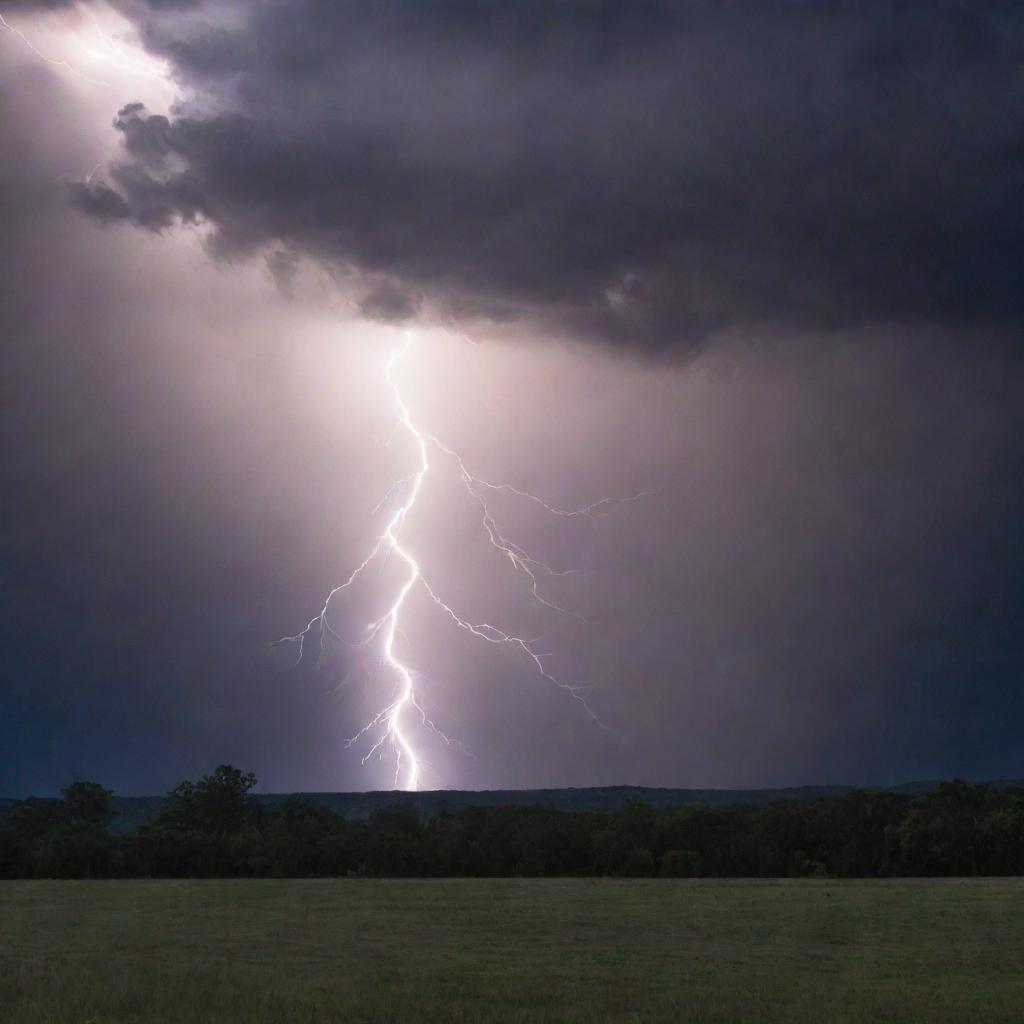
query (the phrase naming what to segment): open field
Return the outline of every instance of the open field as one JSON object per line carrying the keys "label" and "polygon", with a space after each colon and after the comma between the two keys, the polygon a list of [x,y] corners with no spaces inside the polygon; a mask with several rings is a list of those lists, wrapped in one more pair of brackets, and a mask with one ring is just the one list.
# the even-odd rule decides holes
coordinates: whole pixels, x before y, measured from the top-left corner
{"label": "open field", "polygon": [[1020,1022],[1024,1015],[1024,879],[868,881],[459,880],[453,881],[315,880],[40,882],[0,882],[0,1021],[27,1024],[307,1022],[625,1022],[670,1021],[731,1022]]}

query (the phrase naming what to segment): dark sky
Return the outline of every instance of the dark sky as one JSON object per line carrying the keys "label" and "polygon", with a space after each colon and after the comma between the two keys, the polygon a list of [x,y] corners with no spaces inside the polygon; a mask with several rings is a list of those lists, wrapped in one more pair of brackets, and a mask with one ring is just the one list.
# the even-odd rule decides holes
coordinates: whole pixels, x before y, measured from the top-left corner
{"label": "dark sky", "polygon": [[[616,784],[735,786],[1023,776],[1024,562],[1024,8],[1000,2],[485,2],[481,0],[0,2],[0,329],[0,600],[0,793],[52,792],[76,775],[131,793],[160,792],[225,760],[256,771],[265,790],[382,788],[394,783],[393,757],[359,764],[371,743],[344,744],[395,692],[378,652],[331,647],[321,665],[266,642],[301,628],[369,550],[383,519],[375,504],[415,460],[394,428],[382,367],[409,328],[416,332],[402,387],[419,423],[458,450],[472,470],[568,506],[649,489],[658,493],[594,519],[559,519],[505,492],[492,505],[505,533],[571,576],[544,579],[544,593],[588,622],[533,603],[525,579],[489,545],[452,461],[438,454],[404,536],[433,585],[465,615],[536,639],[555,675],[583,692],[605,729],[519,655],[460,632],[417,590],[396,639],[430,716],[455,744],[409,724],[425,763],[423,786],[473,788]],[[393,564],[336,605],[337,626],[355,636],[391,591]]]}

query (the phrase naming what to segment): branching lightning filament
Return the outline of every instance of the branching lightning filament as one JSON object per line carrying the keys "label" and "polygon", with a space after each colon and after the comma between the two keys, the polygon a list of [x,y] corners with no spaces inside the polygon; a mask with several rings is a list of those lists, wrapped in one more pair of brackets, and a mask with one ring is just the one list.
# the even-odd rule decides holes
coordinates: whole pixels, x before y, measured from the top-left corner
{"label": "branching lightning filament", "polygon": [[[84,7],[83,12],[89,15],[90,26],[83,31],[75,31],[64,35],[65,43],[70,42],[76,49],[85,54],[91,64],[102,64],[109,69],[133,76],[164,82],[167,77],[166,69],[159,63],[149,58],[139,51],[123,44],[110,32],[104,29],[102,21],[94,10]],[[20,28],[12,24],[0,12],[0,29],[18,39],[33,55],[47,64],[90,84],[110,88],[111,82],[89,75],[80,67],[61,57],[56,57],[44,51]],[[126,25],[124,18],[117,18],[117,24]]]}
{"label": "branching lightning filament", "polygon": [[[492,483],[473,474],[457,452],[417,425],[395,376],[414,343],[412,333],[407,333],[403,343],[387,358],[384,376],[397,417],[395,432],[405,432],[417,457],[414,471],[394,482],[377,509],[395,499],[395,507],[369,553],[344,582],[329,592],[319,612],[299,633],[276,640],[275,645],[292,643],[298,646],[298,661],[304,659],[310,639],[317,641],[322,656],[330,639],[360,648],[379,640],[383,662],[397,683],[394,698],[345,743],[349,748],[369,737],[372,741],[362,763],[390,748],[395,758],[394,786],[418,790],[424,761],[413,746],[408,729],[412,718],[447,744],[454,742],[431,721],[417,693],[414,672],[396,649],[402,614],[412,592],[418,587],[454,625],[485,642],[516,648],[539,675],[577,701],[598,725],[605,727],[579,688],[562,682],[547,669],[545,655],[537,652],[534,640],[512,634],[488,622],[474,622],[461,615],[435,591],[423,574],[421,566],[402,540],[402,532],[415,506],[430,468],[429,453],[431,449],[454,462],[464,487],[480,509],[484,536],[526,579],[532,596],[546,608],[581,619],[579,614],[563,608],[540,593],[543,578],[570,575],[574,569],[558,569],[533,556],[501,531],[487,499],[495,493],[505,493],[527,500],[551,515],[568,518],[601,516],[613,505],[632,502],[654,492],[644,491],[627,498],[605,498],[578,509],[563,509],[510,485]],[[338,595],[354,584],[375,562],[394,557],[405,570],[386,613],[367,625],[362,639],[355,643],[345,639],[331,622],[331,604]]]}
{"label": "branching lightning filament", "polygon": [[18,38],[27,49],[44,62],[55,67],[63,69],[81,80],[97,85],[108,86],[109,83],[91,77],[64,59],[52,57],[38,48],[25,34],[22,30],[12,25],[0,13],[0,28]]}

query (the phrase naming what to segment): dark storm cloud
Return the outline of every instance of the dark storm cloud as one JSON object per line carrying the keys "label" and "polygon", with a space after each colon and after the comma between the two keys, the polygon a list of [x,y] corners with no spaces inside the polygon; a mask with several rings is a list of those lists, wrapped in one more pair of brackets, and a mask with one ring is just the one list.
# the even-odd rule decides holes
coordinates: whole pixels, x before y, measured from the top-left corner
{"label": "dark storm cloud", "polygon": [[[486,476],[529,488],[563,505],[665,485],[658,495],[594,521],[549,520],[502,497],[501,524],[539,556],[586,572],[544,583],[595,624],[550,621],[482,536],[479,509],[439,455],[409,535],[431,580],[466,611],[543,637],[559,676],[578,684],[620,738],[597,730],[563,693],[416,603],[401,638],[439,718],[476,757],[430,749],[449,784],[476,787],[612,784],[746,785],[1024,774],[1021,608],[1024,604],[1024,354],[1012,278],[1019,247],[1018,7],[956,5],[479,5],[208,4],[149,17],[141,4],[117,0],[174,65],[184,100],[174,111],[128,103],[146,83],[119,71],[106,89],[42,61],[9,33],[0,32],[0,121],[11,158],[0,165],[0,647],[0,795],[56,789],[77,772],[127,792],[159,792],[226,759],[254,770],[271,790],[390,786],[392,771],[341,742],[378,710],[383,677],[352,679],[340,644],[322,669],[257,642],[297,628],[362,557],[378,523],[368,509],[411,464],[397,439],[379,374],[390,334],[337,318],[360,306],[373,317],[519,318],[645,345],[698,337],[719,321],[742,320],[686,363],[624,359],[604,350],[552,344],[469,346],[423,333],[423,374],[409,374],[417,415]],[[55,13],[13,23],[63,53],[90,19]],[[189,238],[101,228],[103,221],[167,231],[182,219],[214,232],[215,268]],[[124,158],[70,188],[92,217],[69,215],[64,179],[85,174],[109,151],[114,116]],[[338,613],[355,636],[374,612],[356,599]]]}
{"label": "dark storm cloud", "polygon": [[[1024,7],[992,3],[523,3],[295,0],[237,7],[206,5],[220,18],[139,16],[149,48],[169,58],[189,99],[171,119],[128,106],[116,118],[127,152],[109,179],[138,224],[161,230],[176,218],[213,224],[215,251],[229,255],[279,242],[422,292],[449,316],[540,317],[570,331],[647,344],[693,340],[728,322],[779,321],[832,327],[883,318],[936,318],[986,322],[1016,320],[1024,310],[1024,137],[1022,133]],[[73,192],[76,203],[99,218],[122,219],[126,210],[99,184]]]}
{"label": "dark storm cloud", "polygon": [[298,271],[298,258],[295,253],[284,250],[276,250],[267,256],[266,261],[267,266],[280,294],[286,298],[292,298],[295,278]]}
{"label": "dark storm cloud", "polygon": [[417,298],[391,282],[384,282],[363,297],[359,305],[360,312],[366,319],[391,324],[398,324],[408,320],[415,316],[419,309],[419,302]]}

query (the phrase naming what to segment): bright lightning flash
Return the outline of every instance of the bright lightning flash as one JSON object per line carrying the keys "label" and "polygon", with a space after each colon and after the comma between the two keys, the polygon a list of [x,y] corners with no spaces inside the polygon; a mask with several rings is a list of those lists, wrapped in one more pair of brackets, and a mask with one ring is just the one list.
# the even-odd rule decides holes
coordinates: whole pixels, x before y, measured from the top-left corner
{"label": "bright lightning flash", "polygon": [[[69,45],[83,56],[85,63],[101,67],[104,74],[115,72],[134,80],[144,78],[168,86],[166,65],[150,58],[137,47],[119,41],[117,36],[126,34],[131,28],[127,20],[105,5],[99,5],[98,9],[86,8],[81,13],[87,15],[87,26],[59,32],[56,44],[60,50],[66,50]],[[111,88],[113,83],[105,78],[96,77],[86,71],[82,63],[76,59],[74,63],[43,48],[19,27],[13,24],[0,13],[0,29],[14,37],[38,59],[89,84]],[[53,36],[44,30],[44,35]]]}
{"label": "bright lightning flash", "polygon": [[571,575],[575,570],[556,569],[534,557],[502,533],[488,503],[488,494],[507,493],[527,500],[551,515],[568,518],[601,516],[611,505],[629,503],[656,492],[644,491],[627,498],[604,498],[578,509],[563,509],[510,485],[493,483],[471,474],[460,454],[417,426],[395,376],[413,344],[413,336],[407,332],[404,342],[387,359],[384,376],[397,414],[396,431],[405,431],[416,453],[416,470],[395,482],[378,508],[398,493],[399,501],[368,555],[343,583],[329,592],[320,611],[300,633],[277,640],[274,644],[296,643],[302,661],[307,640],[316,634],[322,653],[330,637],[350,645],[329,621],[332,600],[355,583],[373,563],[392,555],[405,566],[405,574],[386,613],[366,627],[365,637],[356,646],[361,647],[380,637],[384,661],[397,681],[396,697],[345,743],[349,748],[366,736],[376,734],[362,764],[389,745],[395,755],[395,784],[411,791],[418,789],[424,761],[412,746],[407,729],[409,715],[415,711],[422,725],[449,745],[453,742],[429,718],[416,692],[414,672],[395,650],[402,612],[412,591],[418,587],[457,626],[485,642],[517,648],[531,663],[538,674],[577,700],[597,724],[605,727],[578,688],[560,681],[546,668],[545,655],[536,652],[534,640],[514,635],[490,623],[475,623],[463,617],[442,599],[426,579],[416,558],[404,545],[400,535],[413,510],[430,468],[428,451],[433,448],[456,463],[464,487],[480,508],[486,538],[527,580],[532,596],[548,609],[581,618],[544,597],[539,590],[543,577]]}

